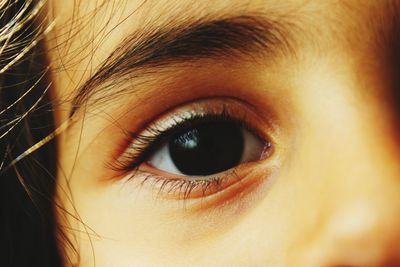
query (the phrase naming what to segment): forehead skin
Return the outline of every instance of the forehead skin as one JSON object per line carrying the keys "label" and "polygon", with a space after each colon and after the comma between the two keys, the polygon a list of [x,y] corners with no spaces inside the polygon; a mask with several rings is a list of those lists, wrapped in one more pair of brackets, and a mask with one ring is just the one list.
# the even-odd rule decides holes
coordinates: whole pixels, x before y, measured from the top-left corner
{"label": "forehead skin", "polygon": [[[296,45],[300,46],[303,51],[300,60],[331,54],[338,50],[350,51],[357,62],[356,56],[365,54],[365,50],[379,49],[375,44],[377,40],[382,39],[382,34],[389,34],[388,24],[392,23],[391,18],[398,12],[397,1],[341,1],[337,0],[319,1],[302,0],[282,1],[273,0],[223,1],[133,1],[120,0],[110,1],[77,1],[50,1],[49,5],[52,15],[56,20],[56,27],[50,35],[48,42],[52,66],[56,72],[55,79],[55,88],[63,88],[62,92],[57,92],[59,99],[69,98],[74,95],[79,87],[93,75],[99,66],[126,37],[138,30],[146,28],[156,29],[174,21],[179,24],[205,17],[214,18],[253,14],[263,14],[272,20],[281,21],[286,21],[296,37]],[[67,112],[60,117],[66,118]],[[69,110],[67,106],[60,110]]]}
{"label": "forehead skin", "polygon": [[[54,76],[55,99],[59,100],[57,116],[60,123],[66,120],[71,109],[71,100],[78,90],[94,73],[120,42],[133,32],[142,28],[154,29],[174,20],[181,23],[204,17],[216,17],[260,13],[278,21],[284,19],[293,30],[293,57],[278,59],[269,77],[267,72],[256,68],[249,70],[264,76],[253,99],[265,100],[265,96],[280,99],[279,92],[267,91],[270,83],[286,92],[288,87],[297,89],[287,93],[297,100],[293,114],[298,115],[301,126],[296,135],[299,146],[289,155],[296,158],[265,201],[262,191],[260,201],[239,224],[223,222],[209,235],[207,226],[198,226],[197,217],[190,217],[182,224],[186,235],[165,233],[165,229],[175,229],[173,224],[161,229],[152,228],[152,233],[146,233],[156,222],[136,222],[135,212],[142,212],[140,204],[130,202],[129,208],[118,202],[132,214],[114,215],[115,223],[121,227],[121,233],[115,234],[122,238],[143,234],[149,240],[127,240],[133,247],[146,247],[149,243],[159,245],[156,255],[163,255],[172,252],[161,245],[179,237],[184,245],[178,248],[188,252],[191,248],[184,242],[193,237],[199,251],[210,254],[210,258],[218,258],[222,245],[229,248],[245,232],[247,240],[222,255],[227,258],[235,258],[235,253],[248,252],[247,258],[238,259],[237,263],[255,263],[269,251],[271,266],[297,266],[296,258],[290,264],[274,265],[273,262],[285,257],[285,253],[299,247],[303,248],[303,243],[314,244],[317,252],[319,245],[330,247],[329,236],[320,245],[316,229],[323,233],[329,225],[331,213],[335,215],[347,203],[356,203],[338,215],[346,218],[350,212],[368,218],[370,209],[363,202],[385,182],[386,196],[391,197],[398,203],[399,173],[397,143],[385,135],[395,132],[385,118],[385,106],[379,103],[385,96],[385,87],[389,57],[382,48],[390,39],[392,19],[399,10],[396,5],[400,1],[343,1],[335,0],[313,1],[309,0],[287,1],[276,0],[188,1],[169,0],[161,1],[53,1],[49,2],[51,12],[57,20],[56,27],[48,39],[48,43]],[[95,194],[90,176],[95,177],[99,167],[90,162],[91,157],[101,155],[93,143],[103,140],[102,147],[111,146],[111,137],[99,137],[98,141],[94,141],[99,131],[85,131],[82,138],[78,132],[72,131],[60,137],[60,150],[62,165],[66,170],[75,168],[75,179],[70,185],[76,198],[76,205],[88,224],[107,233],[114,234],[112,226],[96,218],[109,218],[99,211],[110,202],[106,194]],[[370,208],[389,220],[383,224],[388,239],[400,219],[388,216],[393,211],[400,211],[399,206],[386,208],[383,195],[375,195],[370,199],[377,200]],[[373,161],[376,166],[364,165],[357,169],[351,169],[354,159]],[[80,156],[66,144],[73,142],[80,143]],[[286,231],[272,230],[263,226],[264,221],[280,227]],[[220,233],[226,233],[232,225],[232,234],[219,244]],[[333,153],[323,158],[318,145]],[[128,255],[134,253],[135,249],[120,247]],[[354,188],[359,188],[360,180],[367,185],[361,189],[354,194]],[[156,248],[147,248],[146,255],[154,255]],[[110,255],[106,246],[98,245],[105,255]],[[197,234],[192,236],[191,223],[197,226]],[[271,242],[261,242],[258,237],[271,237]],[[336,134],[340,135],[346,143],[341,145]],[[283,244],[288,246],[279,251],[275,248]],[[345,183],[338,183],[342,177],[349,178]],[[208,217],[198,221],[208,225]],[[237,75],[246,74],[242,67]],[[375,178],[390,177],[382,182]],[[317,205],[317,211],[307,210]],[[246,244],[257,244],[247,249]],[[106,213],[120,211],[108,209]],[[281,211],[281,206],[285,206],[288,210]],[[201,254],[195,259],[203,260]],[[361,238],[356,245],[363,244]],[[275,245],[275,239],[282,242]],[[92,125],[88,119],[88,129]],[[330,119],[338,123],[332,125]],[[131,227],[134,222],[138,228]],[[302,266],[321,266],[306,264]],[[199,71],[198,76],[205,73]]]}

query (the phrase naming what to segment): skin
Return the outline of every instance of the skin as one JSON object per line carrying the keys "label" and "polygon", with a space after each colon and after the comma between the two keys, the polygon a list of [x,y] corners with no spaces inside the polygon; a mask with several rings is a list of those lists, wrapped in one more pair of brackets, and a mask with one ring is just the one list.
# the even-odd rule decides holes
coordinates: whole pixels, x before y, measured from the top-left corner
{"label": "skin", "polygon": [[[395,67],[388,52],[392,47],[377,44],[380,37],[393,35],[388,19],[395,10],[387,8],[390,1],[255,1],[184,1],[83,1],[79,3],[55,1],[50,1],[49,12],[57,18],[57,23],[47,40],[53,71],[53,96],[56,104],[56,120],[60,125],[68,119],[72,97],[121,41],[142,25],[176,19],[223,14],[233,15],[261,12],[293,18],[299,25],[294,36],[293,54],[279,55],[272,60],[265,56],[250,60],[241,57],[207,60],[184,66],[169,66],[166,71],[139,78],[136,82],[144,81],[137,92],[118,97],[99,105],[89,104],[79,110],[71,124],[59,137],[59,165],[57,194],[55,199],[59,222],[77,250],[61,242],[60,248],[66,256],[66,265],[93,266],[399,266],[400,261],[400,185],[398,103],[393,103],[391,93],[395,88]],[[175,108],[204,99],[238,99],[245,103],[243,109],[256,114],[247,119],[273,142],[273,153],[264,159],[247,164],[238,173],[240,181],[202,198],[182,200],[157,193],[157,188],[141,183],[107,167],[105,163],[112,161],[125,141],[124,130],[139,132],[154,119]]]}

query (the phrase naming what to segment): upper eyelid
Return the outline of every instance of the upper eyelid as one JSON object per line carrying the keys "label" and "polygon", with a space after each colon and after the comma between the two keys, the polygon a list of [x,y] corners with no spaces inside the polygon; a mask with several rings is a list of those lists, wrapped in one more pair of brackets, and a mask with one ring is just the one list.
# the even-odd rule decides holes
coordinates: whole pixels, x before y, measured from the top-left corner
{"label": "upper eyelid", "polygon": [[[207,98],[172,109],[168,111],[160,117],[154,119],[139,131],[127,131],[130,135],[126,136],[126,147],[119,156],[112,158],[118,163],[116,167],[111,168],[120,171],[131,171],[133,166],[138,167],[147,154],[152,152],[147,150],[149,144],[154,142],[156,144],[152,147],[159,145],[163,141],[159,139],[159,134],[167,135],[174,130],[172,129],[179,126],[180,123],[205,117],[215,116],[215,118],[224,116],[229,119],[239,123],[272,146],[275,143],[272,137],[274,131],[273,126],[270,121],[266,121],[259,117],[259,113],[246,103],[240,100],[232,98],[223,98],[211,99]],[[189,110],[190,117],[182,118],[175,120],[182,109]],[[164,121],[169,119],[173,120],[163,126],[158,125]],[[215,107],[210,109],[202,107],[205,105],[215,105]],[[260,123],[264,125],[263,132],[257,128]],[[253,123],[255,119],[259,123]],[[142,152],[148,152],[145,156]],[[132,158],[136,160],[132,163]],[[107,164],[112,166],[114,164]]]}
{"label": "upper eyelid", "polygon": [[[150,130],[154,136],[145,135],[138,133],[134,132],[130,132],[130,140],[134,140],[135,147],[132,147],[132,150],[140,150],[135,152],[135,157],[139,164],[141,160],[153,152],[154,149],[164,141],[164,139],[172,134],[175,129],[179,127],[181,128],[180,123],[187,123],[189,124],[193,122],[197,122],[198,120],[207,119],[214,116],[216,120],[218,116],[219,117],[226,116],[228,119],[244,125],[244,122],[240,121],[240,119],[236,119],[230,116],[221,114],[204,114],[200,116],[194,116],[186,120],[182,120],[182,122],[175,122],[174,124],[170,125],[164,130],[155,128],[154,124],[147,127],[146,130]],[[142,151],[141,145],[146,145]],[[149,150],[149,144],[153,149],[153,150]],[[140,157],[136,158],[136,155],[140,155]],[[147,152],[146,155],[142,153]]]}
{"label": "upper eyelid", "polygon": [[[142,130],[128,131],[130,134],[129,138],[134,137],[147,128],[159,128],[158,123],[168,117],[172,117],[172,115],[177,113],[183,107],[195,105],[198,106],[202,106],[202,103],[213,102],[221,102],[220,107],[222,110],[218,111],[204,110],[200,112],[197,107],[189,110],[186,115],[189,119],[197,116],[206,115],[212,113],[216,113],[234,117],[238,120],[245,121],[250,112],[250,114],[257,115],[266,125],[268,132],[275,132],[279,130],[278,126],[280,123],[275,113],[268,107],[260,113],[259,108],[252,103],[244,99],[231,96],[217,96],[215,97],[205,97],[181,103],[161,113],[164,115],[158,115],[154,117],[151,117],[145,122],[138,127],[136,127]],[[247,111],[240,114],[230,114],[230,105],[240,105],[242,111]],[[176,125],[179,121],[174,118],[170,125],[171,127]],[[264,135],[256,129],[250,129],[260,136]],[[178,119],[184,119],[181,114]],[[196,111],[192,110],[196,108]]]}

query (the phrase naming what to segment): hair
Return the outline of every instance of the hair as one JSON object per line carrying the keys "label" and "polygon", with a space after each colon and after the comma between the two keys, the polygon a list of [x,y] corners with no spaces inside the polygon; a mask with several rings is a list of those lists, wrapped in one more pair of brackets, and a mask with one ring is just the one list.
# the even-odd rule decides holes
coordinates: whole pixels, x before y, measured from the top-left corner
{"label": "hair", "polygon": [[34,152],[25,153],[55,130],[52,105],[49,90],[51,86],[44,38],[47,29],[44,4],[44,0],[7,0],[0,3],[0,154],[0,233],[2,245],[1,266],[62,266],[62,253],[58,250],[57,245],[62,240],[56,240],[63,236],[58,227],[55,219],[54,198],[56,178],[56,140],[52,140]]}

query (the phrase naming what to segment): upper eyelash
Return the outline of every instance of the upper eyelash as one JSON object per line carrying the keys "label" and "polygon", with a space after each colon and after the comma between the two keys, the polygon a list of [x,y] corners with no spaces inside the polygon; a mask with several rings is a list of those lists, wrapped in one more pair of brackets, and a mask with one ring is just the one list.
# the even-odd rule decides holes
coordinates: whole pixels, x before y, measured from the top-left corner
{"label": "upper eyelash", "polygon": [[241,126],[248,127],[242,120],[231,116],[223,110],[223,112],[211,114],[191,114],[190,118],[182,116],[174,119],[172,124],[165,129],[158,126],[156,124],[149,127],[145,130],[151,134],[143,134],[132,132],[128,132],[128,142],[134,142],[129,152],[125,152],[122,158],[117,159],[117,164],[113,168],[113,169],[126,172],[136,169],[164,142],[170,136],[177,132],[182,130],[204,122],[217,121],[228,121],[236,123]]}

